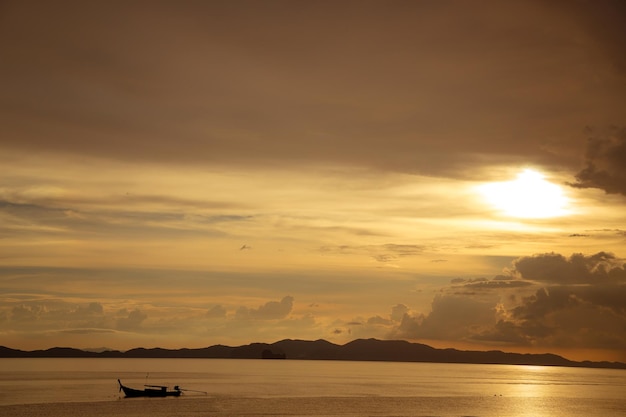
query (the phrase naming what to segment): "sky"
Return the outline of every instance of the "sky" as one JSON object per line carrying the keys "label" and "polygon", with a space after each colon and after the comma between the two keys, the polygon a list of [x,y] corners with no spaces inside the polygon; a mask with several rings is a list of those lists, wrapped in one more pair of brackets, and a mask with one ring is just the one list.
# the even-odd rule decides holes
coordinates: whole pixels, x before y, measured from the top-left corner
{"label": "sky", "polygon": [[27,350],[63,346],[128,350],[134,347],[191,348],[293,339],[326,340],[340,344],[359,338],[402,339],[438,347],[557,354],[576,360],[626,361],[626,7],[622,1],[222,1],[2,1],[0,10],[0,345]]}

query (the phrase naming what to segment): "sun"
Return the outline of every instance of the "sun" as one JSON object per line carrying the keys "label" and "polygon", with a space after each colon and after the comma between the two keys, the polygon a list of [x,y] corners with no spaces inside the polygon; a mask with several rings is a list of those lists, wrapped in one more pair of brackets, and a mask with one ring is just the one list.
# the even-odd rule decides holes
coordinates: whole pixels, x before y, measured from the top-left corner
{"label": "sun", "polygon": [[516,179],[510,181],[489,183],[479,187],[479,191],[488,203],[504,215],[512,217],[525,218],[546,218],[562,216],[567,214],[568,199],[560,186],[545,180],[543,174],[531,169],[525,169],[517,175]]}

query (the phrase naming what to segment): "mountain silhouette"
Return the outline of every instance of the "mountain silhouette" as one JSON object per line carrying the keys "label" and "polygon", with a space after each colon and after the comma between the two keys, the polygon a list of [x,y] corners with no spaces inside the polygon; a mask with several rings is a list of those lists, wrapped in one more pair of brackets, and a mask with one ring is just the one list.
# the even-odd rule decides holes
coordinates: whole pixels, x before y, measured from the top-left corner
{"label": "mountain silhouette", "polygon": [[192,349],[135,348],[127,351],[108,350],[101,352],[96,352],[64,347],[56,347],[45,350],[24,351],[0,346],[0,357],[5,358],[183,358],[263,359],[326,360],[361,361],[421,362],[444,363],[497,364],[532,365],[626,369],[626,364],[619,362],[595,362],[589,361],[575,362],[554,354],[523,354],[498,351],[466,351],[454,349],[439,349],[423,344],[399,340],[358,339],[340,346],[324,340],[311,341],[286,339],[271,344],[263,343],[253,343],[236,347],[221,345]]}

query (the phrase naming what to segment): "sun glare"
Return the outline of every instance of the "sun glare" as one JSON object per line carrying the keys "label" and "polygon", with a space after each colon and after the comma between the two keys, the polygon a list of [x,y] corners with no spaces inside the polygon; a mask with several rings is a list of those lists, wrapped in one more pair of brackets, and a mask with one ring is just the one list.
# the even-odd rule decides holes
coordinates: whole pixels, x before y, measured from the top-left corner
{"label": "sun glare", "polygon": [[508,216],[522,218],[544,218],[562,216],[567,214],[568,200],[560,186],[545,180],[543,174],[530,169],[525,169],[512,181],[488,183],[478,188],[486,201],[503,214]]}

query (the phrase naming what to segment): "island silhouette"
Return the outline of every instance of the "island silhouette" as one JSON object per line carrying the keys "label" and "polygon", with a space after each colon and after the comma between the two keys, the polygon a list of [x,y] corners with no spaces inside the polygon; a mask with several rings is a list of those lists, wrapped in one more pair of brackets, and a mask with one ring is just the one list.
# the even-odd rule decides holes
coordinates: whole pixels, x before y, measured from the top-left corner
{"label": "island silhouette", "polygon": [[166,349],[162,348],[136,348],[125,351],[111,350],[96,352],[66,347],[56,347],[44,350],[26,351],[0,346],[0,357],[5,358],[168,358],[270,359],[313,360],[370,361],[452,363],[531,365],[626,369],[626,364],[619,362],[572,361],[558,355],[549,353],[541,354],[528,354],[505,352],[499,350],[483,351],[468,351],[449,348],[439,349],[423,344],[399,340],[358,339],[342,345],[335,344],[322,339],[313,341],[286,339],[273,343],[254,343],[235,347],[217,345],[201,348]]}

